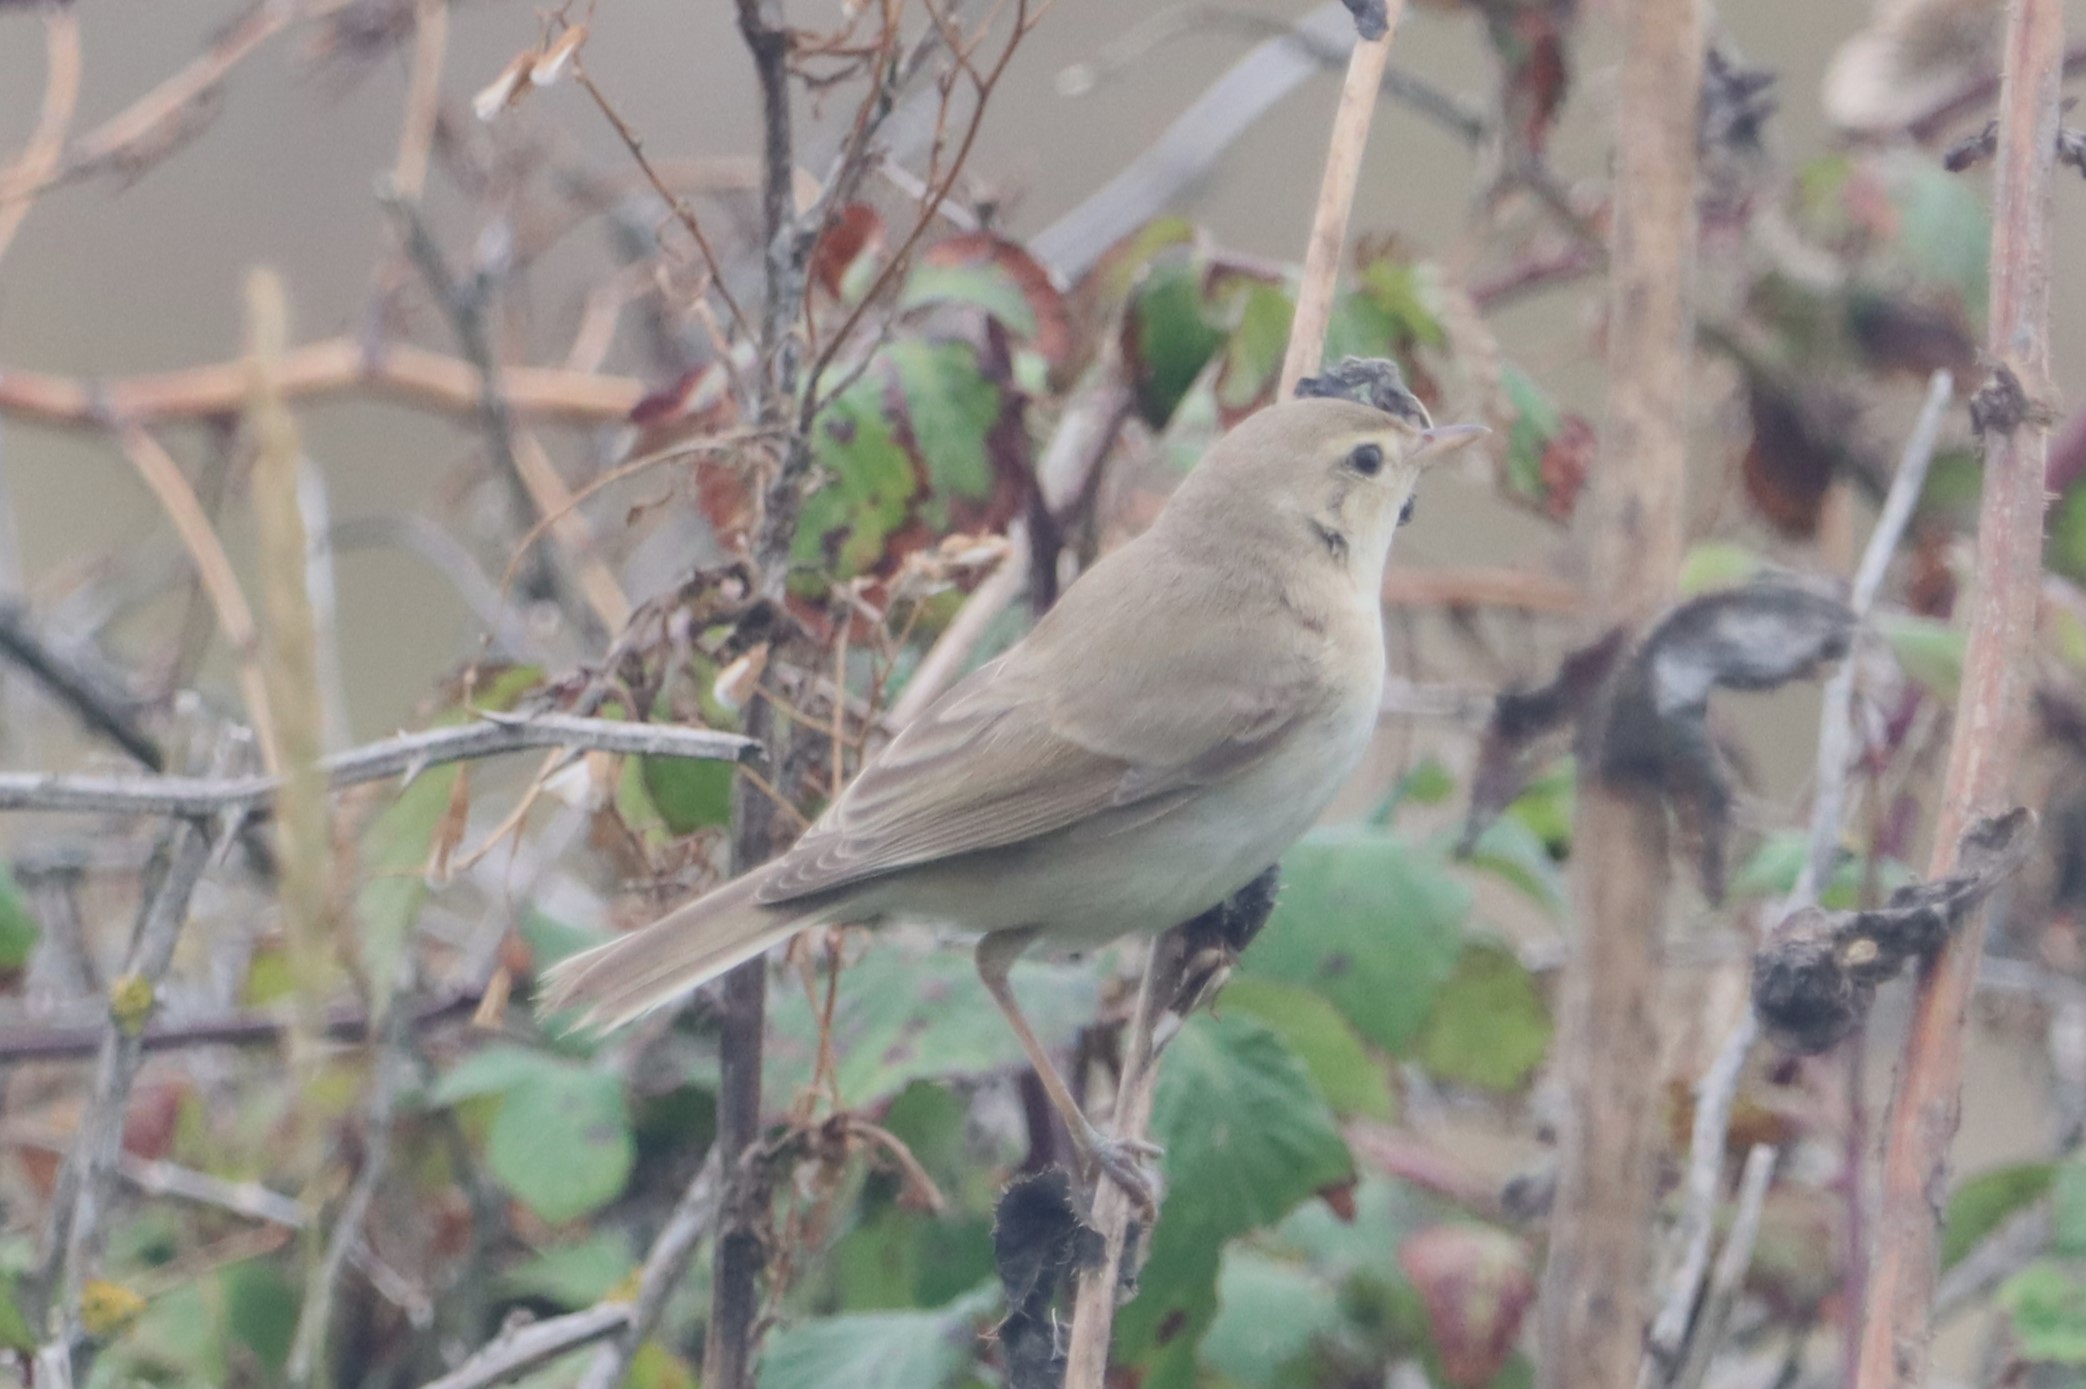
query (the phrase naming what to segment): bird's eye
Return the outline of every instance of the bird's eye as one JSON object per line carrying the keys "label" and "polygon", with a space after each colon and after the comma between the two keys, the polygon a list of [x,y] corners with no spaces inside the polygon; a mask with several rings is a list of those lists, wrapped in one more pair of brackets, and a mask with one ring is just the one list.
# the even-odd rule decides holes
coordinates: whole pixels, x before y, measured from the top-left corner
{"label": "bird's eye", "polygon": [[1365,476],[1375,476],[1380,470],[1384,461],[1382,449],[1376,443],[1366,443],[1356,447],[1350,455],[1348,461],[1351,467]]}
{"label": "bird's eye", "polygon": [[1409,496],[1402,505],[1399,514],[1397,524],[1401,527],[1411,522],[1414,516],[1416,508],[1416,498]]}

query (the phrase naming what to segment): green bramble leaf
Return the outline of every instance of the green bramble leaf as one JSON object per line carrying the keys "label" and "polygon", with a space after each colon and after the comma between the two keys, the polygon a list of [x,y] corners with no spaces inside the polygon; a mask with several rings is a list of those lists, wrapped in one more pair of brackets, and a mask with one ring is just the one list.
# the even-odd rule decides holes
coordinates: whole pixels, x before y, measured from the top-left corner
{"label": "green bramble leaf", "polygon": [[1244,957],[1243,972],[1304,986],[1332,1000],[1365,1036],[1398,1055],[1415,1042],[1432,1008],[1436,991],[1454,970],[1463,948],[1462,926],[1471,906],[1471,891],[1449,871],[1437,851],[1416,847],[1378,829],[1342,826],[1308,835],[1283,860],[1282,891],[1270,921]]}
{"label": "green bramble leaf", "polygon": [[1553,1029],[1549,1010],[1532,976],[1508,947],[1487,942],[1475,942],[1466,948],[1453,974],[1440,987],[1418,1049],[1419,1060],[1429,1073],[1446,1082],[1505,1095],[1522,1089],[1546,1055]]}

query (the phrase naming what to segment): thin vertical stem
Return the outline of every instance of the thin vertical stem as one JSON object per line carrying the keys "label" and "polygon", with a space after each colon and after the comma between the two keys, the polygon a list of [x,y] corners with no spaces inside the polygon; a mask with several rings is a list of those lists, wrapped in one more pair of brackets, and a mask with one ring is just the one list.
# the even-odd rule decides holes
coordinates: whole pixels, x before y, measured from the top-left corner
{"label": "thin vertical stem", "polygon": [[1289,399],[1298,381],[1317,370],[1321,362],[1353,200],[1385,66],[1404,0],[1391,0],[1386,7],[1385,32],[1377,38],[1358,37],[1352,51],[1328,146],[1326,166],[1307,244],[1303,275],[1282,371],[1277,399]]}
{"label": "thin vertical stem", "polygon": [[[1659,1076],[1646,1059],[1657,1055],[1658,952],[1669,879],[1666,812],[1654,789],[1611,786],[1599,776],[1597,757],[1582,764],[1572,890],[1581,934],[1562,983],[1559,1065],[1569,1097],[1560,1142],[1560,1185],[1541,1299],[1541,1384],[1551,1389],[1633,1384],[1638,1374],[1645,1327]],[[1629,39],[1623,66],[1609,334],[1610,387],[1603,459],[1591,498],[1591,600],[1602,622],[1637,628],[1672,600],[1682,551],[1682,496],[1691,367],[1697,116],[1703,51],[1702,18],[1696,0],[1632,0],[1624,7]]]}
{"label": "thin vertical stem", "polygon": [[[1995,182],[1988,351],[1995,373],[1979,395],[1985,457],[1970,633],[1951,749],[1934,835],[1933,877],[1951,871],[1963,830],[1977,816],[2004,808],[2026,726],[2026,694],[2038,599],[2049,426],[2049,296],[2052,172],[2057,140],[2064,37],[2060,0],[2011,0],[2007,7]],[[1926,1373],[1939,1222],[1950,1146],[1959,1123],[1963,1032],[1985,934],[1985,912],[1975,912],[1919,975],[1911,1030],[1888,1125],[1874,1258],[1863,1311],[1857,1389],[1919,1385]]]}

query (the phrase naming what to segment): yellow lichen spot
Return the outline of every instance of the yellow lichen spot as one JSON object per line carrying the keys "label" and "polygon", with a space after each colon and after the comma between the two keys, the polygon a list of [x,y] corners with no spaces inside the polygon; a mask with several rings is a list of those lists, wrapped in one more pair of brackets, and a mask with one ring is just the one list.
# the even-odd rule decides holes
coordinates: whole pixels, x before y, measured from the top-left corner
{"label": "yellow lichen spot", "polygon": [[611,1302],[635,1303],[638,1299],[642,1283],[642,1266],[633,1269],[607,1291],[603,1300]]}
{"label": "yellow lichen spot", "polygon": [[1865,938],[1859,938],[1849,943],[1842,949],[1842,963],[1850,968],[1872,963],[1878,956],[1881,951],[1875,941]]}
{"label": "yellow lichen spot", "polygon": [[96,1339],[107,1340],[119,1337],[131,1328],[146,1309],[146,1299],[121,1284],[105,1280],[90,1280],[84,1284],[81,1294],[81,1325],[88,1334]]}
{"label": "yellow lichen spot", "polygon": [[142,976],[133,974],[122,977],[111,985],[109,995],[111,1014],[116,1023],[126,1034],[135,1035],[141,1031],[152,1012],[156,1001],[155,991],[151,982]]}

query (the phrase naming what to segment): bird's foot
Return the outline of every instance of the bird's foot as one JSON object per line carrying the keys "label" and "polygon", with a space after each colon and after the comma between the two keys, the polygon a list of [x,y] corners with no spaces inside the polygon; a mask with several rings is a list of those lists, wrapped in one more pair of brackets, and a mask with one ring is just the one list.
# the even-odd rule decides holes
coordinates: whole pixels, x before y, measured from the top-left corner
{"label": "bird's foot", "polygon": [[1083,1156],[1090,1167],[1115,1183],[1135,1205],[1147,1226],[1156,1221],[1163,1184],[1157,1165],[1165,1150],[1160,1146],[1145,1140],[1109,1135],[1088,1125],[1080,1136]]}

